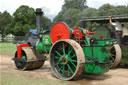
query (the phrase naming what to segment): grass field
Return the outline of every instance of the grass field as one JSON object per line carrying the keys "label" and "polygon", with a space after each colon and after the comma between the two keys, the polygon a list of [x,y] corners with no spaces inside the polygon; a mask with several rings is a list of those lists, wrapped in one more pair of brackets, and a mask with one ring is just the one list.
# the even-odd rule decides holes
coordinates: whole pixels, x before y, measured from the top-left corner
{"label": "grass field", "polygon": [[12,55],[10,56],[14,55],[14,54],[16,50],[16,44],[11,43],[7,42],[0,42],[0,54],[4,55],[2,54],[7,55]]}
{"label": "grass field", "polygon": [[50,80],[41,79],[37,79],[30,77],[32,78],[23,75],[11,73],[1,72],[0,71],[1,77],[0,81],[1,79],[1,85],[68,85],[66,83],[58,82],[57,80],[57,82],[52,80],[48,81]]}

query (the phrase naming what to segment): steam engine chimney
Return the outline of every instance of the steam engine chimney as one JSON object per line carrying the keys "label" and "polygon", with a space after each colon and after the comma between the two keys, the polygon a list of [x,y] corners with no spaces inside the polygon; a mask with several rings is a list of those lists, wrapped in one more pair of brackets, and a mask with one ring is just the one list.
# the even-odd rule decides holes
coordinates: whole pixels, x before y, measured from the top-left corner
{"label": "steam engine chimney", "polygon": [[42,28],[42,15],[43,13],[41,8],[37,8],[35,12],[36,16],[36,22],[37,34],[39,34]]}

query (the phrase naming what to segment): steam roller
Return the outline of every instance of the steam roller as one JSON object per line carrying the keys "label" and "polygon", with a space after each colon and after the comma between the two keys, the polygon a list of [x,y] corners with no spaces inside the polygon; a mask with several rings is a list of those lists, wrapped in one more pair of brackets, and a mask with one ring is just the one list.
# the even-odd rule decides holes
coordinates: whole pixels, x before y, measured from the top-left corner
{"label": "steam roller", "polygon": [[20,44],[17,44],[17,50],[13,59],[17,69],[22,70],[26,70],[37,69],[42,67],[47,57],[43,56],[46,54],[49,54],[50,60],[50,64],[52,72],[58,79],[65,80],[70,80],[78,78],[78,77],[84,73],[85,74],[94,74],[92,75],[102,74],[109,71],[109,69],[115,67],[120,61],[121,55],[121,51],[117,40],[113,39],[99,39],[93,38],[93,34],[96,32],[92,32],[87,29],[82,28],[77,26],[73,28],[69,28],[69,26],[63,22],[58,22],[51,27],[50,31],[44,30],[42,30],[42,20],[41,14],[42,16],[42,10],[40,9],[36,9],[36,20],[37,30],[30,30],[30,31],[27,36],[28,36],[25,42]]}
{"label": "steam roller", "polygon": [[[37,43],[39,45],[38,43],[40,43],[39,39],[40,40],[39,36],[41,36],[40,32],[42,28],[42,22],[41,18],[43,13],[41,10],[42,9],[36,9],[36,13],[35,11],[36,17],[36,23],[37,31],[35,30],[29,30],[31,31],[27,34],[26,39],[26,41],[19,44],[17,44],[17,50],[13,59],[15,64],[17,68],[17,69],[22,70],[27,70],[38,69],[42,67],[46,59],[46,58],[43,53],[42,55],[39,50],[38,52],[36,48]],[[45,48],[44,51],[46,51]],[[43,33],[42,34],[43,36]]]}

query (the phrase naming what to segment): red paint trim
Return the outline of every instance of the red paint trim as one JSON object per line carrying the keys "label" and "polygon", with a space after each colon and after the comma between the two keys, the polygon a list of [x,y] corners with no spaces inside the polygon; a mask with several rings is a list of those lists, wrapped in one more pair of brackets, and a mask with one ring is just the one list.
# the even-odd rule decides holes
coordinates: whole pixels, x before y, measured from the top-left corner
{"label": "red paint trim", "polygon": [[29,47],[31,46],[27,43],[23,44],[18,44],[17,47],[17,57],[20,58],[21,58],[22,52],[21,54],[22,48],[23,47]]}

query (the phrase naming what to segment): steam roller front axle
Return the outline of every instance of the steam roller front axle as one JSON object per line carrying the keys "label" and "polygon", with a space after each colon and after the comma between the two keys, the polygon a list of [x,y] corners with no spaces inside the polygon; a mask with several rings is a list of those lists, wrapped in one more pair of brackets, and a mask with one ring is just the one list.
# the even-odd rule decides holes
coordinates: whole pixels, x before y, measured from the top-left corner
{"label": "steam roller front axle", "polygon": [[37,69],[42,67],[46,59],[47,58],[43,55],[37,52],[34,48],[26,47],[22,49],[22,57],[20,58],[17,57],[17,52],[15,53],[15,57],[13,59],[15,64],[17,68],[17,69],[22,70],[28,70]]}

